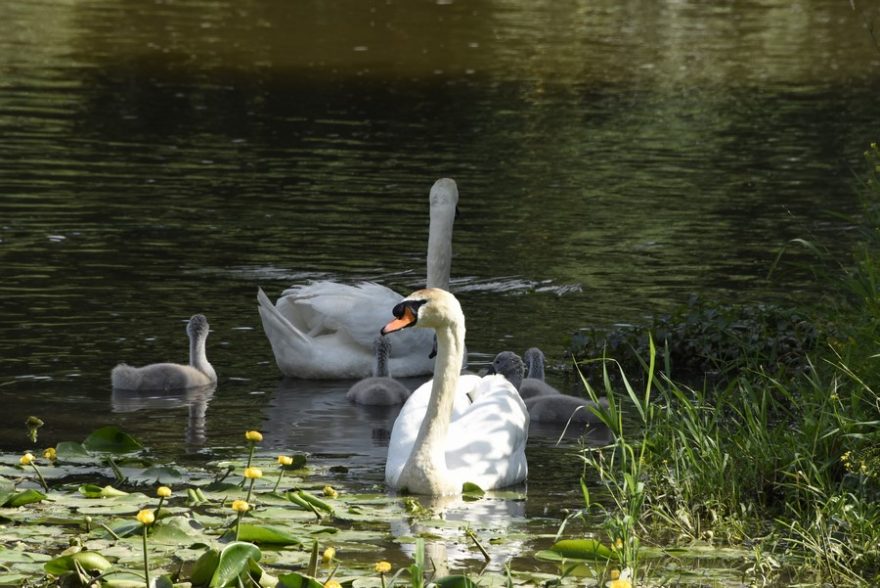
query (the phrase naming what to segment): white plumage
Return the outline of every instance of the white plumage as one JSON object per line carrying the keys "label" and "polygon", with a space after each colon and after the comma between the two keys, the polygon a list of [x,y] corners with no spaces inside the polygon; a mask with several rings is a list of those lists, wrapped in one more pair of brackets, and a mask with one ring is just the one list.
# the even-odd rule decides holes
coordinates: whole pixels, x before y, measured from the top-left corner
{"label": "white plumage", "polygon": [[[279,369],[287,376],[303,378],[364,378],[371,374],[374,362],[373,341],[387,317],[389,310],[402,299],[401,295],[382,285],[370,282],[351,285],[328,281],[319,281],[286,289],[274,306],[261,288],[258,292],[258,306],[264,330],[270,342]],[[451,240],[458,195],[457,187],[453,179],[441,178],[435,182],[430,191],[430,221],[427,263],[427,286],[448,289],[451,260]],[[395,377],[411,377],[430,373],[434,362],[429,356],[433,348],[433,336],[428,332],[415,331],[395,336],[388,366]]]}

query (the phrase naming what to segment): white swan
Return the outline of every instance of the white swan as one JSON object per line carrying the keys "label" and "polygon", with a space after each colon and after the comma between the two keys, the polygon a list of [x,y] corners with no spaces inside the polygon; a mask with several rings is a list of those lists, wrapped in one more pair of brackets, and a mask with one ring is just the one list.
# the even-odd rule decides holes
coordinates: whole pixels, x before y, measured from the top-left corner
{"label": "white swan", "polygon": [[[274,306],[261,288],[258,292],[258,308],[279,369],[287,376],[303,378],[363,378],[371,375],[374,359],[372,345],[377,332],[384,323],[390,309],[403,297],[385,286],[368,282],[350,285],[329,281],[319,281],[286,289]],[[427,261],[427,286],[448,289],[451,263],[451,240],[458,195],[456,183],[450,178],[441,178],[435,182],[430,191],[430,219]],[[431,356],[433,337],[429,332],[413,331],[395,336],[389,362],[390,371],[397,377],[410,377],[431,373],[434,362]]]}
{"label": "white swan", "polygon": [[387,359],[391,346],[389,339],[380,335],[374,340],[375,362],[373,376],[358,381],[348,390],[346,397],[357,404],[381,406],[386,406],[404,403],[411,394],[411,390],[390,376],[387,364]]}
{"label": "white swan", "polygon": [[209,333],[209,325],[205,316],[197,313],[188,320],[186,331],[190,340],[189,365],[173,363],[158,363],[136,368],[123,363],[113,368],[111,372],[111,381],[113,388],[124,390],[154,391],[159,390],[179,390],[215,384],[218,378],[206,355],[206,340]]}
{"label": "white swan", "polygon": [[465,334],[465,321],[459,302],[451,293],[438,289],[425,289],[414,292],[393,308],[395,318],[382,329],[383,335],[413,326],[435,329],[437,340],[437,356],[433,379],[416,390],[403,407],[392,429],[385,472],[386,482],[390,488],[417,494],[452,495],[461,493],[463,482],[473,482],[485,490],[512,485],[525,480],[528,470],[525,452],[529,420],[525,405],[513,385],[502,376],[461,376]]}

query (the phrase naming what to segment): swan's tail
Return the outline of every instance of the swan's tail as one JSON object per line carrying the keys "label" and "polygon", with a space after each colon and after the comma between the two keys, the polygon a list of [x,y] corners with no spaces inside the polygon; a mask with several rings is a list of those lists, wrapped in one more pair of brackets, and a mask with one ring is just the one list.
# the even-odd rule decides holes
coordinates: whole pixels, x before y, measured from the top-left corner
{"label": "swan's tail", "polygon": [[271,345],[279,369],[286,374],[289,370],[285,369],[286,364],[291,360],[287,359],[292,356],[302,356],[309,353],[310,341],[309,337],[293,325],[268,298],[260,287],[257,294],[258,306],[264,331]]}

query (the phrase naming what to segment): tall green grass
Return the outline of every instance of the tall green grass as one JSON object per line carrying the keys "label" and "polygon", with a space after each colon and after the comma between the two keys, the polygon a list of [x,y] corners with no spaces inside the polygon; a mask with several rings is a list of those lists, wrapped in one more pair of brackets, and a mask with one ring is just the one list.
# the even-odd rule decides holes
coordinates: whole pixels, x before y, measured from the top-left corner
{"label": "tall green grass", "polygon": [[[864,184],[861,225],[864,234],[850,263],[834,269],[828,278],[839,281],[841,295],[823,308],[832,335],[808,357],[808,368],[796,374],[767,373],[758,359],[724,387],[697,389],[674,382],[657,369],[658,353],[651,340],[648,357],[643,359],[646,388],[637,394],[623,370],[618,378],[609,378],[608,361],[601,358],[602,388],[609,401],[608,408],[595,411],[612,433],[608,447],[584,450],[583,457],[613,500],[606,507],[608,540],[623,539],[621,563],[633,568],[634,578],[640,573],[640,546],[647,542],[661,546],[699,543],[751,546],[756,559],[743,574],[752,585],[873,586],[880,584],[880,312],[880,152],[875,144],[867,154],[870,170]],[[600,396],[583,375],[584,386],[595,401]],[[660,349],[660,360],[668,368],[668,352]]]}

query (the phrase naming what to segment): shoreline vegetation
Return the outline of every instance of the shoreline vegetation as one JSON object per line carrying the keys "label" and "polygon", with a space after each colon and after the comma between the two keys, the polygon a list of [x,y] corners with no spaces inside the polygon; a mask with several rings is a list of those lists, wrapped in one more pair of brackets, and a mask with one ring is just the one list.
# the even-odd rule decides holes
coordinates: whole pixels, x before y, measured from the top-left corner
{"label": "shoreline vegetation", "polygon": [[[256,456],[262,433],[247,430],[242,459],[215,463],[202,470],[152,462],[140,442],[112,427],[96,431],[81,443],[66,442],[38,450],[40,418],[27,421],[33,447],[0,467],[0,584],[27,586],[213,586],[437,586],[592,585],[614,588],[671,585],[732,585],[703,578],[682,579],[681,570],[667,564],[674,558],[722,558],[734,550],[740,586],[871,586],[880,583],[880,213],[880,150],[874,143],[866,153],[869,171],[862,185],[861,239],[850,260],[829,259],[819,244],[800,239],[789,246],[806,246],[816,253],[816,283],[840,285],[812,308],[722,306],[695,300],[679,312],[655,319],[650,326],[576,334],[568,351],[588,396],[608,396],[608,406],[593,409],[611,433],[607,445],[582,447],[581,508],[562,519],[550,549],[519,554],[550,565],[555,574],[506,568],[501,574],[434,574],[423,536],[413,533],[409,562],[373,548],[371,564],[340,561],[341,545],[367,545],[388,539],[387,521],[431,518],[416,499],[385,494],[358,494],[327,485],[310,471],[305,455]],[[466,529],[467,541],[489,558],[478,532]],[[483,500],[481,489],[468,487],[463,500]]]}
{"label": "shoreline vegetation", "polygon": [[600,416],[613,433],[608,447],[583,449],[585,488],[597,484],[613,497],[612,505],[593,505],[585,491],[586,507],[604,512],[606,541],[623,545],[624,565],[633,568],[633,580],[650,585],[659,572],[639,558],[640,547],[731,545],[752,549],[755,561],[743,572],[747,586],[873,586],[880,583],[880,150],[875,142],[865,154],[869,171],[861,183],[860,240],[850,260],[830,259],[819,244],[800,239],[789,245],[810,248],[816,255],[816,287],[837,284],[836,293],[808,309],[787,309],[776,306],[714,306],[695,300],[675,314],[656,318],[648,327],[628,327],[604,334],[592,331],[576,334],[569,349],[588,393],[595,399],[597,388],[615,400]]}

